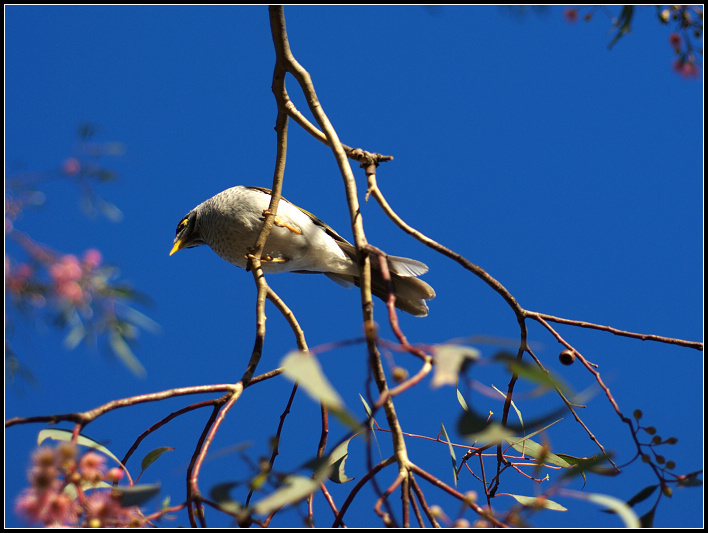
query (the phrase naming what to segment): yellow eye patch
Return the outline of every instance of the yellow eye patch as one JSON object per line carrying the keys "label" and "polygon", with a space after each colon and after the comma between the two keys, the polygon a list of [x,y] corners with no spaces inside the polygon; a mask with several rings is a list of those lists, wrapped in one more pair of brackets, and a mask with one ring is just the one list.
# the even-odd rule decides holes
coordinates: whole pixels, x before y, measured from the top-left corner
{"label": "yellow eye patch", "polygon": [[188,224],[188,217],[184,217],[179,223],[177,227],[176,233],[179,234]]}

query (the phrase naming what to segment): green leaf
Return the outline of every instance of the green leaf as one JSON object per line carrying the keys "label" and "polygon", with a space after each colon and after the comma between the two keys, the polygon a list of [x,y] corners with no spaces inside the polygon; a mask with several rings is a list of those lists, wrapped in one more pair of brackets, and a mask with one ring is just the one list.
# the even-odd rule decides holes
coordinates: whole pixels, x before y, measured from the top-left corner
{"label": "green leaf", "polygon": [[126,319],[148,331],[155,333],[159,333],[161,330],[161,326],[151,318],[137,310],[127,305],[122,308],[123,314]]}
{"label": "green leaf", "polygon": [[[66,442],[71,442],[73,437],[73,432],[62,429],[54,428],[56,429],[45,429],[40,431],[38,435],[38,440],[37,444],[40,445],[44,440],[49,439]],[[79,445],[93,449],[113,459],[118,464],[122,466],[121,461],[105,447],[97,442],[83,435],[79,435],[76,442]]]}
{"label": "green leaf", "polygon": [[239,484],[236,482],[226,482],[224,483],[219,483],[212,488],[209,493],[211,499],[219,504],[220,508],[226,511],[235,513],[241,510],[243,507],[240,503],[232,498],[230,494],[230,490]]}
{"label": "green leaf", "polygon": [[537,460],[541,460],[544,464],[548,464],[565,468],[571,468],[570,464],[556,454],[552,453],[545,447],[527,438],[516,439],[510,438],[506,440],[514,449]]}
{"label": "green leaf", "polygon": [[83,325],[83,323],[79,320],[71,329],[67,335],[64,340],[64,345],[67,350],[71,350],[75,349],[86,336],[86,330]]}
{"label": "green leaf", "polygon": [[653,494],[660,485],[651,485],[644,488],[638,493],[627,501],[628,506],[633,507],[637,504],[643,501]]}
{"label": "green leaf", "polygon": [[[511,404],[511,405],[515,411],[519,420],[520,425],[523,427],[524,423],[523,424],[523,419],[520,411],[516,406],[513,400],[512,399]],[[506,394],[499,390],[496,386],[492,385],[492,387],[495,390],[506,399]]]}
{"label": "green leaf", "polygon": [[160,486],[159,482],[154,484],[146,485],[138,485],[130,487],[117,487],[113,489],[115,493],[119,493],[120,497],[121,506],[126,507],[143,505],[158,494],[160,490]]}
{"label": "green leaf", "polygon": [[[79,482],[80,489],[85,492],[89,490],[96,489],[109,489],[113,487],[113,485],[104,481],[96,482],[88,482],[83,480]],[[68,483],[62,491],[63,494],[69,497],[69,499],[74,500],[78,497],[78,491],[77,486],[73,483]]]}
{"label": "green leaf", "polygon": [[457,466],[456,455],[453,447],[443,424],[441,422],[441,431],[444,437],[448,444],[451,457],[453,474],[454,484],[456,488],[457,486],[458,477],[457,470]]}
{"label": "green leaf", "polygon": [[355,418],[347,412],[345,405],[337,391],[330,383],[323,372],[321,367],[315,356],[298,351],[293,351],[286,355],[280,365],[283,369],[283,374],[288,378],[297,383],[315,400],[323,404],[343,423],[353,429],[358,429],[359,425]]}
{"label": "green leaf", "polygon": [[319,486],[322,480],[321,478],[315,477],[315,479],[297,475],[293,475],[285,478],[282,488],[279,489],[262,499],[253,506],[253,513],[261,515],[266,515],[287,505],[295,503],[307,497],[315,491]]}
{"label": "green leaf", "polygon": [[329,463],[332,467],[329,475],[329,479],[336,483],[344,483],[355,479],[349,477],[345,474],[344,467],[345,461],[348,455],[348,446],[351,439],[347,439],[336,447],[329,455]]}
{"label": "green leaf", "polygon": [[465,411],[469,411],[469,408],[462,394],[459,390],[459,388],[456,388],[457,397],[458,401],[462,407]]}
{"label": "green leaf", "polygon": [[[526,431],[524,427],[508,424],[504,426],[495,421],[488,421],[487,417],[483,417],[476,412],[472,407],[468,407],[468,411],[465,411],[459,419],[457,428],[459,433],[469,440],[473,441],[477,441],[481,444],[497,443],[504,440],[513,439],[517,442],[522,442],[524,438],[530,437],[559,421],[557,420],[549,424],[525,437],[516,437],[517,434]],[[537,427],[542,424],[546,424],[548,420],[555,417],[559,411],[565,411],[565,407],[561,407],[555,412],[527,422],[526,427]]]}
{"label": "green leaf", "polygon": [[280,365],[283,369],[284,375],[301,386],[312,398],[329,408],[335,410],[344,409],[344,403],[339,394],[330,383],[324,374],[320,365],[315,356],[298,351],[293,351],[286,355]]}
{"label": "green leaf", "polygon": [[381,448],[378,442],[378,440],[375,430],[374,432],[374,427],[375,419],[371,416],[372,412],[368,404],[361,394],[359,394],[360,399],[362,403],[367,414],[367,417],[369,420],[370,435],[371,435],[376,443],[379,453],[380,458],[383,458],[383,454],[381,452]]}
{"label": "green leaf", "polygon": [[574,491],[566,489],[560,489],[559,494],[584,500],[607,508],[615,512],[621,519],[624,523],[625,527],[632,528],[640,527],[641,524],[639,519],[632,509],[623,501],[615,497],[603,494],[589,493]]}
{"label": "green leaf", "polygon": [[[99,206],[98,208],[104,216],[110,220],[111,222],[118,223],[122,221],[124,217],[124,215],[120,208],[119,208],[114,204],[105,200],[101,199],[99,202]],[[106,177],[103,175],[102,179]]]}
{"label": "green leaf", "polygon": [[614,476],[620,473],[613,467],[602,466],[602,464],[608,461],[608,457],[601,453],[589,458],[580,458],[564,454],[557,454],[560,456],[575,468],[563,474],[563,478],[568,478],[582,474],[585,480],[585,472],[591,472],[599,475]]}
{"label": "green leaf", "polygon": [[533,497],[510,494],[500,494],[498,495],[505,495],[510,496],[523,505],[534,508],[542,508],[555,511],[567,511],[568,509],[554,501],[541,497]]}
{"label": "green leaf", "polygon": [[468,346],[452,344],[443,344],[432,347],[435,361],[434,370],[434,374],[431,385],[435,388],[445,385],[456,385],[459,373],[464,363],[478,359],[481,356],[479,350]]}
{"label": "green leaf", "polygon": [[370,418],[369,424],[371,429],[373,429],[374,425],[374,418],[372,417],[372,413],[371,409],[366,401],[361,394],[359,394],[360,400],[362,403],[366,412],[367,416],[367,418]]}
{"label": "green leaf", "polygon": [[565,396],[573,395],[572,389],[558,377],[539,367],[536,364],[528,363],[515,357],[505,353],[501,353],[494,356],[493,360],[503,363],[511,373],[516,375],[521,378],[541,386],[551,389],[557,389],[564,393]]}
{"label": "green leaf", "polygon": [[478,415],[473,409],[464,412],[458,421],[457,431],[470,441],[475,442],[481,445],[492,443],[497,443],[514,436],[514,432],[495,421],[490,421]]}
{"label": "green leaf", "polygon": [[656,506],[652,506],[650,510],[646,513],[640,517],[640,524],[642,528],[654,528],[654,519],[656,508]]}
{"label": "green leaf", "polygon": [[211,488],[209,492],[210,498],[211,499],[219,503],[231,500],[230,492],[232,488],[236,487],[240,483],[231,481],[232,482],[227,482],[219,483]]}
{"label": "green leaf", "polygon": [[113,352],[128,368],[137,377],[143,378],[147,374],[145,369],[137,358],[133,353],[129,346],[120,333],[119,333],[112,329],[109,335],[109,343]]}
{"label": "green leaf", "polygon": [[610,50],[620,38],[631,31],[631,24],[634,13],[634,6],[629,5],[625,5],[622,9],[619,17],[615,24],[618,29],[615,36],[608,46]]}
{"label": "green leaf", "polygon": [[168,451],[174,451],[175,448],[169,447],[160,447],[149,452],[143,459],[141,463],[141,473],[143,472],[155,461],[164,453]]}

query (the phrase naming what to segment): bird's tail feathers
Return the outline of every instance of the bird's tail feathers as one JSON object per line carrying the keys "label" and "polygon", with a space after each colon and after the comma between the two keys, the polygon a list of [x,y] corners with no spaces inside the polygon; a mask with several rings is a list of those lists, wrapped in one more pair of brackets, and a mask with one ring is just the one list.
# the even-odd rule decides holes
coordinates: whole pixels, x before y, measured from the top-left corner
{"label": "bird's tail feathers", "polygon": [[[396,273],[402,277],[417,277],[424,274],[428,271],[428,266],[419,261],[412,259],[403,257],[391,256],[387,256],[389,268],[392,272]],[[372,265],[376,262],[372,261]]]}
{"label": "bird's tail feathers", "polygon": [[[396,298],[395,303],[396,307],[415,316],[426,316],[428,312],[428,307],[425,301],[435,297],[435,291],[428,283],[414,277],[428,271],[427,266],[415,260],[399,257],[389,256],[390,274],[394,294]],[[373,294],[384,301],[388,301],[389,291],[377,261],[371,261],[372,273],[371,289]],[[359,285],[359,277],[345,274],[325,273],[329,278],[343,286]]]}

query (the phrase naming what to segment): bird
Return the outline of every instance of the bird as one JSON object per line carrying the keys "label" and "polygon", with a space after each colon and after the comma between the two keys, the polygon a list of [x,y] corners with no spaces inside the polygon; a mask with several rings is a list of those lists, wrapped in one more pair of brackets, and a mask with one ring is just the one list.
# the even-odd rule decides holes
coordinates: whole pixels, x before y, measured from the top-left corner
{"label": "bird", "polygon": [[[307,211],[282,198],[275,219],[261,256],[262,269],[266,273],[292,272],[297,273],[322,273],[340,285],[347,287],[359,284],[359,270],[356,248],[326,224]],[[206,245],[227,262],[247,270],[251,251],[261,231],[271,198],[271,189],[253,186],[234,186],[201,203],[184,216],[178,224],[170,256],[182,249]],[[420,261],[403,257],[387,256],[389,270],[395,296],[395,306],[414,316],[426,316],[429,310],[426,301],[435,297],[435,292],[431,286],[417,277],[428,271],[428,267]],[[386,302],[389,292],[378,261],[371,261],[371,293]]]}

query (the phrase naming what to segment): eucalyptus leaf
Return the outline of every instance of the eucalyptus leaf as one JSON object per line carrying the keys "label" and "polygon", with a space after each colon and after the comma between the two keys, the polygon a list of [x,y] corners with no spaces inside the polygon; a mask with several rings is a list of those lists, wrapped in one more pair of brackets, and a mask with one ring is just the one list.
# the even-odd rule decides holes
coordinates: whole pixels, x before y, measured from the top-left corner
{"label": "eucalyptus leaf", "polygon": [[174,451],[174,448],[170,447],[161,447],[153,450],[148,453],[143,459],[141,463],[141,467],[142,473],[155,461],[164,453],[168,451]]}
{"label": "eucalyptus leaf", "polygon": [[329,455],[329,462],[332,467],[331,471],[329,475],[329,479],[336,483],[344,483],[354,479],[347,476],[344,470],[345,461],[348,456],[348,446],[351,440],[352,439],[347,439],[337,446]]}
{"label": "eucalyptus leaf", "polygon": [[144,485],[137,485],[130,487],[117,487],[113,489],[115,493],[119,494],[121,504],[123,507],[127,507],[143,505],[156,496],[159,492],[161,487],[159,483]]}
{"label": "eucalyptus leaf", "polygon": [[528,363],[515,357],[505,353],[501,353],[494,356],[493,360],[503,363],[511,373],[530,382],[549,389],[557,389],[567,396],[574,396],[573,391],[562,379],[539,367],[535,364]]}
{"label": "eucalyptus leaf", "polygon": [[261,515],[266,515],[280,508],[297,502],[305,498],[314,492],[318,488],[321,481],[316,479],[302,476],[288,476],[285,480],[283,486],[279,489],[262,499],[253,506],[253,513]]}
{"label": "eucalyptus leaf", "polygon": [[505,494],[517,500],[521,504],[529,507],[538,508],[542,508],[555,511],[567,511],[568,509],[554,501],[541,497],[533,497],[510,494]]}
{"label": "eucalyptus leaf", "polygon": [[344,403],[337,391],[330,383],[323,372],[321,367],[315,356],[298,351],[293,351],[286,355],[279,365],[282,367],[284,375],[301,386],[312,398],[331,409],[340,410],[344,408]]}
{"label": "eucalyptus leaf", "polygon": [[465,411],[469,411],[469,408],[462,394],[459,390],[459,388],[456,388],[456,393],[458,401],[462,407]]}
{"label": "eucalyptus leaf", "polygon": [[293,351],[286,355],[281,362],[284,376],[297,383],[315,400],[326,406],[339,421],[354,430],[360,428],[357,420],[347,411],[344,403],[336,389],[329,382],[315,356],[298,351]]}
{"label": "eucalyptus leaf", "polygon": [[431,385],[435,388],[445,385],[456,385],[459,373],[464,364],[469,361],[478,359],[481,356],[479,350],[468,346],[453,344],[443,344],[433,347],[433,351],[435,363],[434,370],[434,374]]}
{"label": "eucalyptus leaf", "polygon": [[441,432],[445,439],[448,444],[449,450],[451,457],[453,474],[454,484],[456,488],[457,486],[458,476],[456,455],[454,449],[447,433],[443,424],[441,422]]}
{"label": "eucalyptus leaf", "polygon": [[145,377],[147,373],[144,367],[133,353],[129,346],[121,334],[112,329],[109,336],[109,343],[111,348],[114,353],[131,371],[136,377]]}
{"label": "eucalyptus leaf", "polygon": [[641,527],[640,520],[628,504],[623,501],[613,496],[603,494],[579,492],[566,489],[562,489],[559,493],[563,495],[588,501],[597,505],[603,506],[616,513],[624,523],[625,527],[632,528]]}
{"label": "eucalyptus leaf", "polygon": [[548,464],[565,468],[571,468],[571,465],[559,456],[550,452],[547,448],[527,438],[515,439],[511,438],[506,440],[514,449],[535,459],[540,459],[544,464]]}
{"label": "eucalyptus leaf", "polygon": [[[71,442],[73,439],[73,432],[67,430],[55,428],[40,430],[37,443],[39,445],[47,439],[49,439],[66,442]],[[90,438],[83,435],[79,435],[76,442],[79,445],[93,449],[113,459],[118,464],[122,466],[121,461],[109,450],[104,446]]]}
{"label": "eucalyptus leaf", "polygon": [[638,493],[627,501],[627,504],[632,507],[639,503],[643,501],[653,494],[660,485],[651,485],[644,488]]}
{"label": "eucalyptus leaf", "polygon": [[[512,399],[511,404],[512,408],[514,409],[516,413],[519,420],[521,426],[522,428],[524,424],[522,415],[520,411],[516,406],[514,401]],[[506,394],[499,390],[496,386],[492,385],[492,388],[497,391],[500,395],[506,399]]]}

